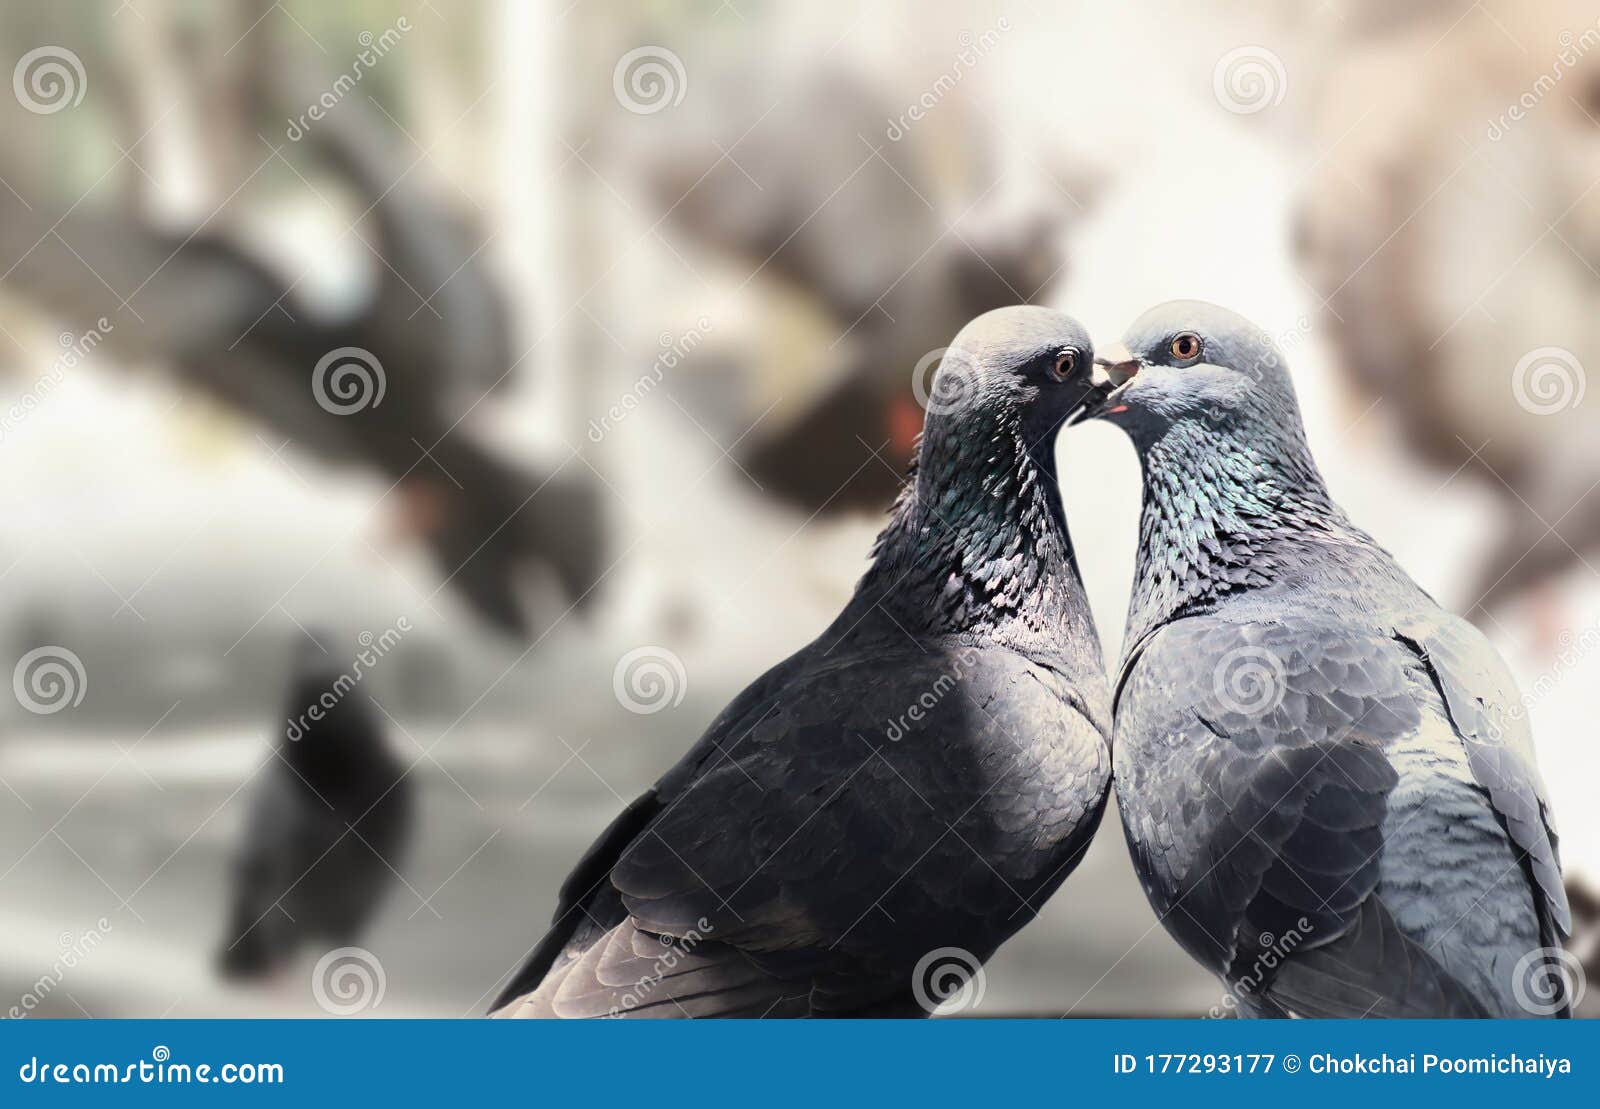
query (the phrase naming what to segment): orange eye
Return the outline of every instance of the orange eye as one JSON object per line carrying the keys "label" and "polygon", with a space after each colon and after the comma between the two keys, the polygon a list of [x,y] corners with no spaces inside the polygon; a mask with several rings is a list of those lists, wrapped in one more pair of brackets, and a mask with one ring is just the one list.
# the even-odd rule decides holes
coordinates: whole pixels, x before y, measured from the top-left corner
{"label": "orange eye", "polygon": [[1053,377],[1059,381],[1065,381],[1076,369],[1078,356],[1076,351],[1070,349],[1062,352],[1056,357],[1052,370]]}
{"label": "orange eye", "polygon": [[1185,361],[1195,358],[1201,352],[1202,344],[1200,337],[1192,332],[1185,332],[1174,337],[1169,346],[1170,351],[1173,357],[1181,361]]}

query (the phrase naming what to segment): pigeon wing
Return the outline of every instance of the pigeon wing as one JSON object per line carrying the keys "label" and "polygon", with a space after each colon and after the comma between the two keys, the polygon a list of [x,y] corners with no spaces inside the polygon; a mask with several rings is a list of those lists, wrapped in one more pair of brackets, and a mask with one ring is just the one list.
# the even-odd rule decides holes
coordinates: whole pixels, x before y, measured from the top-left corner
{"label": "pigeon wing", "polygon": [[[1007,651],[853,657],[815,667],[785,685],[739,743],[716,754],[623,856],[611,877],[633,919],[651,931],[679,934],[710,925],[718,940],[738,947],[775,975],[812,978],[816,1006],[852,1010],[903,989],[916,958],[937,947],[993,936],[987,956],[1007,932],[994,921],[1025,922],[1070,867],[1038,845],[1088,836],[1103,806],[1109,761],[1103,738],[1019,657]],[[1059,744],[1041,752],[1017,738],[1044,729],[1062,737]],[[1059,874],[1031,870],[1049,863]]]}
{"label": "pigeon wing", "polygon": [[1383,749],[1393,739],[1416,731],[1421,717],[1393,643],[1340,626],[1300,627],[1196,617],[1171,624],[1149,640],[1129,668],[1118,708],[1118,795],[1134,863],[1167,929],[1204,965],[1233,982],[1259,988],[1270,1009],[1321,1016],[1478,1014],[1478,1005],[1425,950],[1402,933],[1379,897],[1388,799],[1400,777]]}
{"label": "pigeon wing", "polygon": [[[524,1006],[548,1005],[556,1015],[685,1015],[761,1015],[764,1011],[863,1011],[906,994],[912,964],[932,949],[966,941],[985,959],[1010,928],[1024,924],[1075,862],[1030,848],[1037,842],[1090,835],[1102,809],[1110,761],[1103,738],[1011,652],[925,653],[791,659],[748,690],[630,818],[620,818],[563,891],[563,903],[584,904],[581,941],[547,939],[539,974],[521,973],[501,1004],[539,981]],[[664,948],[684,954],[671,975],[652,974],[648,1003],[638,1002],[640,959],[658,961]],[[1063,741],[1043,754],[1015,738],[1053,722]],[[971,838],[998,824],[1017,844],[1013,867],[996,845]]]}
{"label": "pigeon wing", "polygon": [[1438,612],[1398,624],[1394,635],[1413,652],[1426,669],[1443,702],[1449,721],[1464,747],[1474,777],[1488,797],[1498,819],[1521,855],[1539,908],[1541,940],[1547,946],[1559,946],[1562,937],[1571,933],[1571,916],[1561,876],[1557,834],[1545,785],[1537,767],[1530,725],[1506,665],[1480,631],[1457,616]]}

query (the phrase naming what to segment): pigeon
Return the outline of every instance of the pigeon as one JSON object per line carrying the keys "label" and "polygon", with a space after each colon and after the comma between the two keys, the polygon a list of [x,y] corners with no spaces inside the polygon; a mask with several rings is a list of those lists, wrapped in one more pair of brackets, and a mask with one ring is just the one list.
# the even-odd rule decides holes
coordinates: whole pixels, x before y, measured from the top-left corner
{"label": "pigeon", "polygon": [[304,946],[338,947],[353,944],[371,920],[405,853],[414,805],[406,768],[390,749],[368,698],[314,643],[301,649],[287,702],[285,730],[260,778],[234,864],[230,914],[218,961],[223,975],[243,979],[267,977],[286,966]]}
{"label": "pigeon", "polygon": [[1296,200],[1295,245],[1304,276],[1319,298],[1340,371],[1365,408],[1399,426],[1405,448],[1446,475],[1464,474],[1494,501],[1489,540],[1461,594],[1460,608],[1479,621],[1502,618],[1521,601],[1547,648],[1561,619],[1560,588],[1580,568],[1594,569],[1600,544],[1600,498],[1593,495],[1600,462],[1600,406],[1584,402],[1586,375],[1600,355],[1594,300],[1600,261],[1600,150],[1593,141],[1600,112],[1600,56],[1573,35],[1593,36],[1594,6],[1569,0],[1537,4],[1492,2],[1467,9],[1451,7],[1345,46],[1322,84],[1316,116],[1305,124],[1314,154]]}
{"label": "pigeon", "polygon": [[[1600,981],[1600,894],[1589,884],[1569,879],[1568,894],[1574,917],[1573,933],[1569,940],[1568,949],[1579,970],[1583,982]],[[1592,992],[1585,991],[1574,996],[1574,1017],[1600,1020],[1600,989]]]}
{"label": "pigeon", "polygon": [[926,384],[903,371],[920,360],[928,368],[947,337],[949,322],[1047,294],[1069,269],[1062,242],[1092,184],[1088,174],[1066,172],[1067,186],[1045,171],[1005,173],[986,129],[960,124],[961,114],[920,123],[903,134],[891,124],[899,108],[883,86],[848,66],[828,64],[774,81],[765,71],[751,83],[762,93],[707,98],[704,127],[663,133],[629,148],[664,222],[689,242],[709,249],[809,307],[819,323],[815,335],[785,342],[774,365],[744,364],[741,387],[753,393],[724,428],[740,466],[767,494],[810,515],[882,510],[892,501],[922,423],[915,392]]}
{"label": "pigeon", "polygon": [[552,927],[493,1005],[495,1015],[534,1017],[791,1017],[922,1016],[971,981],[985,959],[1027,922],[1074,868],[1099,822],[1110,783],[1109,702],[1098,646],[1059,498],[1053,443],[1062,420],[1093,397],[1090,342],[1080,325],[1053,310],[1022,306],[988,312],[964,327],[939,370],[916,459],[854,595],[823,635],[761,676],[726,707],[688,754],[607,828],[563,884]]}
{"label": "pigeon", "polygon": [[[0,191],[0,285],[80,330],[99,317],[97,337],[123,366],[150,362],[264,429],[321,462],[370,474],[409,533],[426,546],[441,578],[487,623],[514,638],[532,631],[522,584],[529,577],[547,576],[577,605],[597,588],[605,565],[606,523],[596,481],[575,457],[551,469],[514,459],[469,417],[521,367],[511,306],[481,252],[488,242],[460,213],[411,179],[412,154],[399,148],[376,104],[352,98],[311,130],[297,156],[313,174],[318,166],[359,198],[374,227],[351,226],[373,254],[374,290],[367,302],[334,312],[304,287],[306,274],[279,273],[234,234],[243,203],[220,206],[201,227],[177,232],[89,200],[69,205],[0,154],[0,173],[17,191]],[[109,286],[127,291],[123,307],[107,299]],[[262,107],[277,101],[262,91]]]}
{"label": "pigeon", "polygon": [[1151,309],[1131,327],[1122,350],[1103,351],[1100,366],[1115,390],[1084,412],[1124,429],[1142,459],[1144,498],[1125,652],[1114,687],[1117,801],[1137,875],[1164,926],[1193,958],[1223,979],[1242,1014],[1257,1017],[1515,1017],[1565,1012],[1565,1003],[1536,1004],[1570,924],[1551,816],[1529,731],[1506,666],[1477,628],[1440,608],[1332,499],[1311,456],[1283,355],[1262,331],[1224,308],[1182,300]]}

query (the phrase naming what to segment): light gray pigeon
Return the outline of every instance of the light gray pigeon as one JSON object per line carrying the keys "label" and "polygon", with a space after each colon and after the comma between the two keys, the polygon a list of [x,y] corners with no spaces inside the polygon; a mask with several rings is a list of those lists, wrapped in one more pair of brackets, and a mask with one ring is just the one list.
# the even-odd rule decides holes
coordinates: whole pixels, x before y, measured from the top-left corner
{"label": "light gray pigeon", "polygon": [[1090,412],[1126,430],[1142,459],[1145,497],[1124,658],[1115,688],[1117,797],[1131,854],[1147,895],[1167,929],[1194,958],[1223,978],[1247,1015],[1321,1017],[1522,1016],[1566,1011],[1550,987],[1561,936],[1570,926],[1553,827],[1527,724],[1505,665],[1477,629],[1442,609],[1333,502],[1311,457],[1283,356],[1262,331],[1223,308],[1176,301],[1145,313],[1129,330],[1125,349],[1101,358],[1117,388]]}
{"label": "light gray pigeon", "polygon": [[1074,320],[1044,308],[1014,307],[985,313],[961,331],[938,373],[917,461],[852,599],[821,637],[760,677],[723,711],[691,752],[603,832],[562,887],[553,926],[494,1004],[498,1014],[521,1016],[921,1016],[1029,920],[1075,866],[1098,824],[1110,782],[1109,705],[1098,645],[1059,500],[1053,446],[1059,425],[1092,396],[1089,338]]}

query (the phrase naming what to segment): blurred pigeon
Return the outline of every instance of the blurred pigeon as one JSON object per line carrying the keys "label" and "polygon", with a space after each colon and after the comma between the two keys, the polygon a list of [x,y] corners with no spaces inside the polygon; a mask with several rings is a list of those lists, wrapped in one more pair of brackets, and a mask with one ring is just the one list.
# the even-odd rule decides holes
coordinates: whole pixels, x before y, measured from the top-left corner
{"label": "blurred pigeon", "polygon": [[1012,308],[986,314],[965,327],[941,370],[912,478],[875,546],[873,563],[839,617],[818,639],[759,678],[726,708],[687,756],[605,830],[562,887],[553,926],[494,1004],[502,1016],[922,1016],[1030,919],[1076,864],[1102,814],[1109,772],[1107,699],[1098,646],[1056,488],[1053,442],[1059,422],[1090,395],[1088,338],[1073,320],[1042,308]]}
{"label": "blurred pigeon", "polygon": [[1319,153],[1305,181],[1297,218],[1297,249],[1310,284],[1324,300],[1340,366],[1379,415],[1397,421],[1407,446],[1449,474],[1468,473],[1500,501],[1500,522],[1459,607],[1491,613],[1564,571],[1586,564],[1593,571],[1600,546],[1600,496],[1593,495],[1600,466],[1600,406],[1587,393],[1587,373],[1600,363],[1600,324],[1595,309],[1600,266],[1600,131],[1600,52],[1587,51],[1573,36],[1594,24],[1593,5],[1569,0],[1531,5],[1493,0],[1466,11],[1450,9],[1353,45],[1323,81],[1312,147]]}
{"label": "blurred pigeon", "polygon": [[[1600,896],[1593,887],[1577,879],[1569,879],[1567,888],[1574,920],[1573,932],[1567,947],[1581,969],[1583,983],[1600,983]],[[1600,988],[1585,991],[1574,1007],[1574,1016],[1589,1019],[1600,1019]]]}
{"label": "blurred pigeon", "polygon": [[1265,334],[1233,313],[1195,301],[1152,308],[1129,329],[1126,349],[1106,356],[1112,379],[1126,381],[1093,411],[1128,432],[1144,464],[1144,505],[1126,651],[1115,690],[1117,797],[1136,870],[1163,924],[1193,957],[1225,980],[1245,1011],[1255,1016],[1358,1017],[1521,1016],[1565,1011],[1560,997],[1543,1008],[1533,1001],[1570,923],[1553,830],[1529,730],[1507,668],[1477,629],[1442,609],[1333,502],[1309,453],[1293,388],[1280,352]]}
{"label": "blurred pigeon", "polygon": [[307,134],[304,147],[356,194],[376,225],[376,288],[369,302],[330,316],[300,286],[305,275],[285,278],[212,226],[173,234],[134,217],[83,203],[67,206],[26,185],[28,175],[8,165],[0,169],[16,191],[0,190],[0,281],[81,331],[101,317],[98,342],[125,362],[150,360],[326,461],[362,467],[377,474],[408,529],[426,543],[442,576],[489,622],[517,634],[527,625],[519,588],[524,571],[546,566],[572,598],[586,597],[601,571],[602,513],[587,468],[575,460],[545,473],[502,456],[465,419],[517,366],[508,307],[481,253],[488,240],[415,182],[410,155],[395,149],[385,123],[363,98],[350,98]]}
{"label": "blurred pigeon", "polygon": [[304,945],[344,946],[355,942],[374,915],[406,849],[415,804],[405,767],[391,751],[368,699],[315,643],[303,646],[285,709],[287,724],[271,760],[260,772],[242,840],[235,858],[231,910],[218,963],[229,977],[264,977],[285,966]]}
{"label": "blurred pigeon", "polygon": [[[786,80],[777,95],[709,97],[714,116],[700,134],[675,132],[644,160],[646,180],[669,225],[756,275],[776,278],[807,301],[826,323],[815,343],[786,344],[773,405],[753,399],[726,435],[740,464],[765,490],[808,512],[879,508],[892,500],[922,424],[912,370],[930,368],[948,336],[948,322],[1044,295],[1065,270],[1059,234],[1087,188],[1082,180],[1050,181],[1032,196],[1005,189],[984,130],[954,103],[943,105],[944,119],[899,126],[896,107],[881,89],[836,66],[824,66]],[[954,183],[940,181],[938,169],[958,166]]]}

